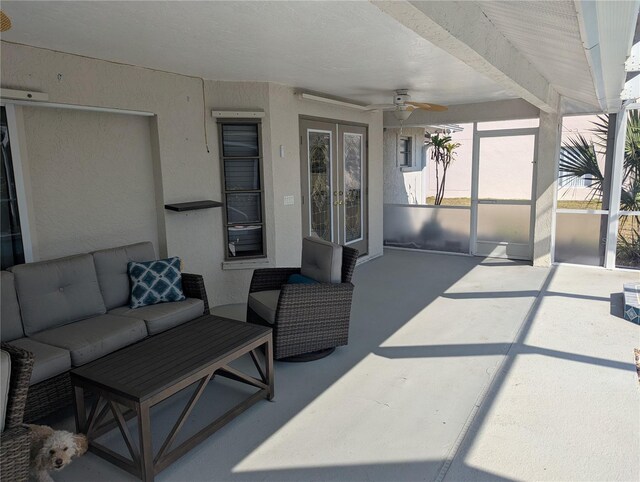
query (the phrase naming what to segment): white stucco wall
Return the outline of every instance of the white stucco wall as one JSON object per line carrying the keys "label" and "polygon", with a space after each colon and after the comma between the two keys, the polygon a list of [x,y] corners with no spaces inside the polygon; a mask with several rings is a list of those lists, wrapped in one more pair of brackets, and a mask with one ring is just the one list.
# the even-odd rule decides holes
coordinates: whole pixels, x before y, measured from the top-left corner
{"label": "white stucco wall", "polygon": [[[152,112],[157,116],[150,121],[150,150],[154,171],[156,213],[158,224],[157,240],[161,255],[178,255],[183,258],[186,271],[203,273],[212,305],[245,301],[252,269],[222,270],[224,256],[223,213],[220,208],[184,213],[168,212],[160,207],[167,203],[206,199],[221,200],[221,176],[215,119],[211,118],[210,109],[225,107],[232,109],[260,108],[267,112],[263,122],[265,208],[269,261],[271,265],[283,266],[299,264],[301,239],[299,114],[367,124],[369,128],[369,253],[373,256],[382,254],[382,113],[370,113],[297,99],[293,87],[257,82],[218,82],[124,65],[2,42],[1,87],[46,92],[51,102],[66,103]],[[74,221],[65,250],[69,252],[86,251],[85,231]],[[81,130],[67,140],[81,152],[94,140]],[[128,242],[139,236],[151,236],[151,233],[136,233],[132,226],[130,231],[121,237]],[[35,219],[40,209],[37,202],[31,202],[30,218]],[[294,194],[294,206],[284,206],[283,195]],[[27,180],[28,198],[37,199],[31,191],[38,188]],[[68,183],[80,182],[83,178],[72,171]],[[129,202],[136,201],[136,195],[128,196],[124,190],[121,194]],[[102,239],[104,247],[112,245],[112,239]],[[279,157],[280,145],[286,150],[284,159]],[[125,228],[130,220],[123,217],[121,225]],[[208,135],[209,153],[205,141],[205,128]],[[34,243],[41,247],[36,231]],[[109,212],[114,221],[118,216]]]}
{"label": "white stucco wall", "polygon": [[[425,168],[422,150],[425,132],[425,128],[402,128],[402,135],[399,128],[386,128],[383,135],[384,151],[384,202],[390,204],[423,204],[425,200]],[[412,145],[414,168],[408,169],[399,166],[397,160],[398,140],[400,135],[412,137]]]}
{"label": "white stucco wall", "polygon": [[[36,242],[33,246],[34,256],[40,259],[48,259],[147,239],[153,242],[158,252],[158,231],[155,200],[154,179],[149,131],[149,118],[145,117],[48,108],[24,107],[23,112],[24,137],[28,148],[28,164],[22,165],[31,181],[31,201],[34,217],[30,227]],[[91,139],[91,142],[78,143],[76,139]]]}
{"label": "white stucco wall", "polygon": [[[298,265],[300,260],[302,231],[300,196],[300,178],[301,172],[300,151],[299,116],[306,116],[368,125],[368,191],[369,207],[368,211],[369,257],[381,256],[383,250],[382,227],[383,195],[382,180],[383,176],[382,135],[382,113],[365,112],[329,104],[299,99],[293,87],[270,83],[269,90],[274,188],[275,233],[276,239],[276,255],[279,265]],[[284,196],[294,194],[295,205],[284,205]],[[280,157],[280,145],[284,147],[284,158]]]}

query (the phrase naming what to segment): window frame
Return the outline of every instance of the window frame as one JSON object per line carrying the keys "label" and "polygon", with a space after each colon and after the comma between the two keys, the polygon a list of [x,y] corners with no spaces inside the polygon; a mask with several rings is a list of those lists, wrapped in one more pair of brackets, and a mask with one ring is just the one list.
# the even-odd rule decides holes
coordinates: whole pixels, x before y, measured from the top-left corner
{"label": "window frame", "polygon": [[[217,123],[219,146],[219,157],[221,173],[221,179],[222,195],[224,200],[223,219],[224,243],[224,258],[225,262],[241,262],[246,260],[267,259],[267,254],[265,212],[264,171],[263,153],[262,122],[258,119],[241,119],[219,118]],[[224,144],[223,125],[255,125],[257,128],[257,138],[258,156],[224,156]],[[258,161],[259,189],[234,189],[228,190],[226,184],[225,161],[235,159],[254,159]],[[242,194],[245,193],[260,193],[260,222],[234,223],[229,223],[227,211],[228,209],[227,202],[227,196],[230,194]],[[262,250],[261,254],[248,255],[244,256],[232,256],[229,249],[229,228],[235,226],[260,226],[261,230],[261,238]]]}
{"label": "window frame", "polygon": [[[412,168],[414,164],[413,147],[413,136],[402,136],[398,135],[397,144],[397,166],[402,169]],[[403,151],[402,147],[403,141],[406,141],[406,147]],[[405,162],[407,163],[403,162],[403,157]]]}

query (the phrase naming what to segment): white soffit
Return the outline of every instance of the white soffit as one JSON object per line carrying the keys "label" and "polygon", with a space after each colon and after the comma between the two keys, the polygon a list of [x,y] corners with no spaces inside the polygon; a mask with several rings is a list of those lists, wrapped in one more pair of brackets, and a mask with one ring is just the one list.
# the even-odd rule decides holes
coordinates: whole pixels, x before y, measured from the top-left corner
{"label": "white soffit", "polygon": [[484,1],[478,2],[480,7],[488,18],[514,47],[519,50],[561,95],[598,107],[598,103],[591,73],[582,42],[576,9],[573,1]]}
{"label": "white soffit", "polygon": [[638,24],[638,14],[640,6],[640,1],[636,0],[618,1],[592,1],[576,0],[582,36],[594,79],[596,94],[603,111],[608,112],[616,112],[621,108],[623,91],[626,79],[625,62],[630,52]]}
{"label": "white soffit", "polygon": [[331,94],[365,103],[384,103],[390,101],[394,88],[409,88],[414,100],[450,105],[515,98],[514,94],[400,24],[368,2],[104,2],[100,1],[58,2],[2,1],[2,8],[11,18],[14,27],[2,35],[3,40],[221,81],[269,81]]}

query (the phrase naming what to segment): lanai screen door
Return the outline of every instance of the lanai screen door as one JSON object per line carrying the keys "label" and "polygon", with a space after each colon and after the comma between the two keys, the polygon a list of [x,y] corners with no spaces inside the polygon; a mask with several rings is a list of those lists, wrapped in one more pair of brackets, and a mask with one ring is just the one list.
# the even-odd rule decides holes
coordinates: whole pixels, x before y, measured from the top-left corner
{"label": "lanai screen door", "polygon": [[532,260],[533,220],[533,212],[532,191],[533,191],[538,128],[525,129],[478,131],[474,137],[476,144],[474,151],[474,165],[472,205],[472,255],[485,256],[527,260]]}
{"label": "lanai screen door", "polygon": [[366,254],[368,245],[367,230],[367,192],[366,177],[367,159],[367,132],[365,127],[338,123],[300,119],[303,236],[314,235],[326,240],[350,246],[358,249],[361,255]]}

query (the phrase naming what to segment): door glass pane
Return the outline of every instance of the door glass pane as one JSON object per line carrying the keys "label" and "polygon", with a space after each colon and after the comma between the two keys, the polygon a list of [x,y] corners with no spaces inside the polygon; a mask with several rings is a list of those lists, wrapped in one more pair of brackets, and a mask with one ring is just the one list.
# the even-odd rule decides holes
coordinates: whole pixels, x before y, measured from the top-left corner
{"label": "door glass pane", "polygon": [[223,157],[255,157],[259,156],[258,138],[258,126],[254,124],[235,125],[233,124],[226,124],[222,126],[223,148]]}
{"label": "door glass pane", "polygon": [[534,135],[515,136],[485,137],[480,139],[479,160],[479,199],[518,200],[531,200],[535,139]]}
{"label": "door glass pane", "polygon": [[478,224],[477,237],[478,241],[485,241],[529,244],[530,216],[531,207],[527,205],[478,204]]}
{"label": "door glass pane", "polygon": [[232,224],[257,223],[261,222],[261,208],[260,193],[234,193],[226,195],[227,223]]}
{"label": "door glass pane", "polygon": [[361,134],[345,133],[344,138],[344,198],[345,220],[345,239],[347,243],[357,240],[362,239],[362,163],[363,139]]}
{"label": "door glass pane", "polygon": [[3,270],[14,265],[24,263],[24,254],[15,183],[13,171],[13,164],[5,106],[1,108],[1,115],[0,132],[2,165],[1,166],[1,192],[0,211],[1,229],[0,233],[1,239],[1,266]]}
{"label": "door glass pane", "polygon": [[316,131],[308,130],[309,183],[309,201],[311,233],[325,240],[332,241],[332,220],[331,187],[331,133],[324,131]]}
{"label": "door glass pane", "polygon": [[260,190],[259,173],[259,160],[255,158],[253,159],[228,159],[224,161],[225,186],[226,190]]}

